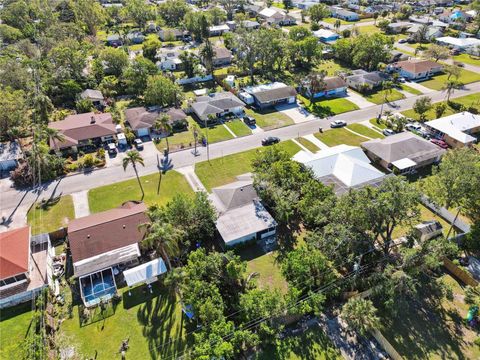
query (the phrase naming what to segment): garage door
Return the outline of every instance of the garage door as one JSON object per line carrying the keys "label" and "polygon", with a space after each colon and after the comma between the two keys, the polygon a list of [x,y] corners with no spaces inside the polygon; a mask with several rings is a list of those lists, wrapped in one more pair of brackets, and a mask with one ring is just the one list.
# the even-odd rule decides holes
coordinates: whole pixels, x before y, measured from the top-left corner
{"label": "garage door", "polygon": [[149,129],[147,128],[141,128],[143,129],[138,129],[137,131],[137,135],[140,137],[144,136],[148,136],[149,134]]}

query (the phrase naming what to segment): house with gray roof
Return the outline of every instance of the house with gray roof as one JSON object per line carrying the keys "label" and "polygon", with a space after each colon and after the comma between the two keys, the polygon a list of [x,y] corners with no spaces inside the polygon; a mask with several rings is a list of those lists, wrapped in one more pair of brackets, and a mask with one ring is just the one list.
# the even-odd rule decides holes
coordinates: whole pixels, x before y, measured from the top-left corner
{"label": "house with gray roof", "polygon": [[101,91],[99,90],[89,89],[87,89],[81,93],[80,96],[81,99],[86,99],[90,100],[95,107],[100,108],[104,107],[105,106],[105,102],[104,97]]}
{"label": "house with gray roof", "polygon": [[253,186],[253,181],[251,177],[245,176],[232,183],[212,189],[211,200],[218,213],[218,218],[216,224],[217,230],[223,240],[226,247],[234,246],[249,241],[258,241],[267,244],[275,243],[277,223],[262,204]]}
{"label": "house with gray roof", "polygon": [[379,87],[386,78],[385,74],[381,73],[382,72],[376,71],[368,72],[364,70],[355,70],[352,75],[346,77],[345,80],[349,87],[361,92],[370,91],[374,89]]}
{"label": "house with gray roof", "polygon": [[152,128],[155,122],[162,114],[166,114],[169,118],[169,123],[174,130],[185,129],[188,124],[186,119],[187,115],[180,109],[175,108],[161,109],[154,108],[152,109],[148,109],[144,107],[137,107],[133,108],[125,109],[125,120],[129,127],[135,132],[138,137],[147,136],[151,135],[152,131],[157,132]]}
{"label": "house with gray roof", "polygon": [[197,97],[196,101],[191,106],[192,113],[200,120],[204,121],[209,120],[212,115],[215,119],[215,122],[221,117],[229,113],[239,115],[243,113],[245,104],[233,94],[229,92],[221,92],[219,93],[214,93],[207,96],[203,96]]}
{"label": "house with gray roof", "polygon": [[285,104],[295,104],[297,92],[293,87],[280,82],[273,82],[275,83],[256,85],[258,86],[247,87],[238,95],[246,104],[253,105],[261,109],[264,109],[278,105]]}
{"label": "house with gray roof", "polygon": [[446,150],[410,132],[403,132],[381,139],[374,139],[362,143],[361,146],[371,160],[377,163],[386,169],[392,171],[396,171],[403,174],[411,172],[428,165],[439,162]]}

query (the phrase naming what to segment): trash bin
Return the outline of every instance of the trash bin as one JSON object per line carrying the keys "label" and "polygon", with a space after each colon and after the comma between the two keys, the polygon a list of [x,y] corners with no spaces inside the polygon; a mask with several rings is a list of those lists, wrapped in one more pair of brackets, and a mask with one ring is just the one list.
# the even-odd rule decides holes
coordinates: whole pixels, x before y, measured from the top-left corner
{"label": "trash bin", "polygon": [[319,132],[322,133],[323,133],[323,128],[321,127],[319,127]]}

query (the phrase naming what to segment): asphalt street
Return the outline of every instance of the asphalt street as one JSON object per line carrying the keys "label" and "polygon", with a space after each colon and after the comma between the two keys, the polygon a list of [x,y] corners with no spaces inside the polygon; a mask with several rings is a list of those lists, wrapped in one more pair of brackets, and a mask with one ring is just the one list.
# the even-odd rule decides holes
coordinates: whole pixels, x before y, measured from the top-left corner
{"label": "asphalt street", "polygon": [[[3,220],[3,225],[0,225],[0,232],[7,227],[15,227],[21,225],[26,213],[31,205],[40,199],[47,198],[53,195],[65,195],[87,190],[100,186],[121,181],[135,177],[134,171],[130,168],[124,171],[119,164],[112,166],[86,173],[75,174],[47,184],[36,190],[20,191],[12,187],[9,179],[0,179],[0,215]],[[361,122],[376,117],[381,111],[381,104],[327,118],[316,118],[312,120],[282,128],[272,130],[213,144],[208,147],[211,159],[256,148],[261,145],[261,139],[267,136],[278,136],[282,141],[318,132],[318,128],[328,129],[330,121],[337,120],[343,120],[349,123]],[[207,160],[206,148],[199,148],[200,156],[194,156],[191,150],[186,150],[173,153],[170,156],[173,169],[191,166],[198,162]],[[159,170],[159,165],[162,155],[156,151],[143,151],[145,167],[139,167],[139,174],[144,175],[153,173]],[[411,109],[418,96],[397,101],[393,104],[385,104],[382,110],[401,111]],[[480,82],[466,85],[463,89],[455,91],[451,98],[459,97],[480,92]],[[437,102],[445,99],[445,92],[437,91],[427,94],[432,98],[432,102]]]}

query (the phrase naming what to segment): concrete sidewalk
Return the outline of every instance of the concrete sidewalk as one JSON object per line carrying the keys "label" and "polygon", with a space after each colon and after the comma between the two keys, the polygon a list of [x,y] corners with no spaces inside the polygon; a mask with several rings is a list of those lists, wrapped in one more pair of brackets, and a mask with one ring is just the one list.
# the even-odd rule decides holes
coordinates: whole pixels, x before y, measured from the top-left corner
{"label": "concrete sidewalk", "polygon": [[88,190],[78,192],[74,193],[71,194],[73,202],[75,214],[75,218],[84,217],[90,215],[89,205],[88,198]]}

